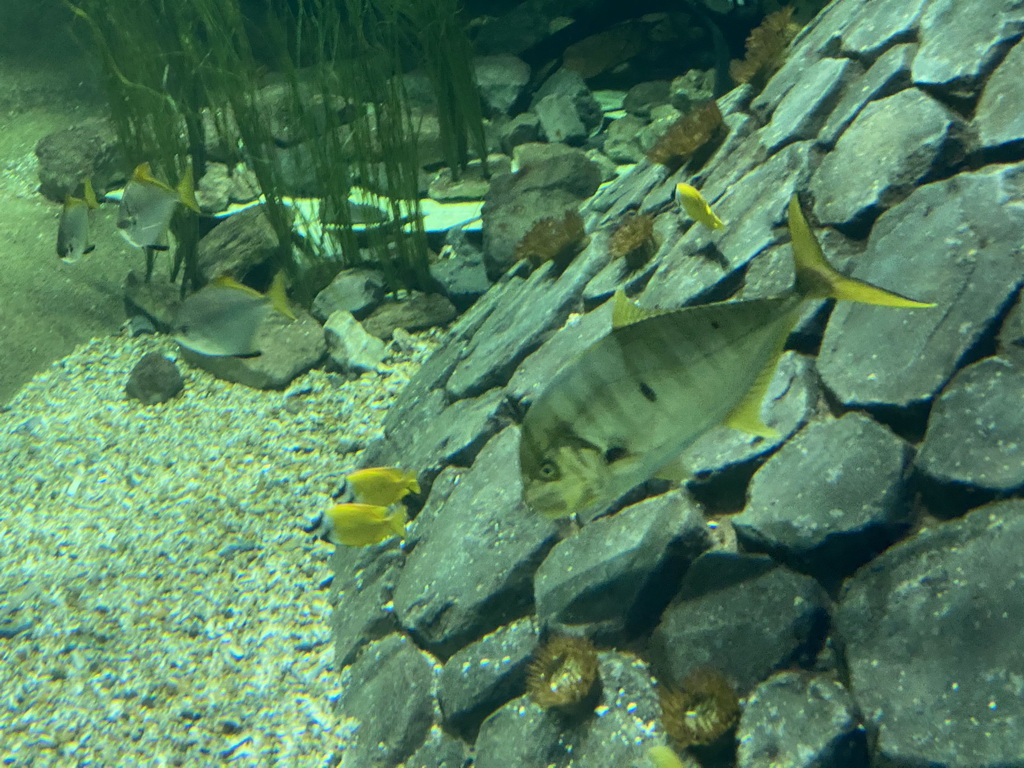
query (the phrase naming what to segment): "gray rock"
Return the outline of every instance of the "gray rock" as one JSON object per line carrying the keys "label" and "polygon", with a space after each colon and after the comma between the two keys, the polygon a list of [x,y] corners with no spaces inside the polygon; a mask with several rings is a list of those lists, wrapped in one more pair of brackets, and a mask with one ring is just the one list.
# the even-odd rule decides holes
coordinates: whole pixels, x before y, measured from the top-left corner
{"label": "gray rock", "polygon": [[323,322],[333,313],[340,310],[349,312],[358,319],[363,319],[380,304],[385,292],[385,284],[384,277],[379,271],[365,268],[341,269],[328,286],[315,297],[310,311],[315,317]]}
{"label": "gray rock", "polygon": [[678,600],[666,610],[649,643],[652,661],[666,670],[670,680],[681,680],[696,667],[706,666],[727,670],[741,697],[776,670],[809,664],[820,650],[828,624],[825,594],[814,580],[779,567],[767,557],[734,555],[711,552],[699,557],[685,575]]}
{"label": "gray rock", "polygon": [[419,649],[404,635],[392,634],[369,645],[349,670],[336,708],[341,718],[353,720],[359,726],[352,729],[344,745],[344,763],[359,766],[383,765],[396,766],[403,762],[425,743],[432,728],[436,725],[434,693],[437,664],[433,658]]}
{"label": "gray rock", "polygon": [[825,156],[812,177],[810,186],[815,202],[814,211],[823,224],[846,224],[863,222],[903,197],[934,170],[956,160],[962,153],[962,121],[948,109],[919,90],[909,89],[866,105],[838,140],[833,151]]}
{"label": "gray rock", "polygon": [[179,394],[184,386],[184,381],[174,362],[155,351],[143,356],[132,369],[125,387],[126,394],[129,398],[138,400],[145,405],[152,405],[166,402]]}
{"label": "gray rock", "polygon": [[382,546],[370,548],[336,547],[331,559],[333,577],[332,596],[336,605],[344,605],[344,610],[333,610],[332,619],[335,648],[335,663],[339,668],[351,665],[369,643],[398,631],[399,626],[393,611],[388,608],[392,599],[396,580],[406,554],[398,548],[398,541],[394,539]]}
{"label": "gray rock", "polygon": [[1020,588],[1024,565],[1024,502],[1018,499],[983,506],[958,520],[936,525],[891,548],[848,580],[839,600],[834,631],[843,648],[850,687],[868,722],[873,724],[875,760],[888,765],[996,766],[1021,764],[1021,738],[1015,724],[1024,721],[1024,705],[1017,671],[1024,669],[1024,648],[1019,639],[1024,620],[1024,589]]}
{"label": "gray rock", "polygon": [[387,302],[375,308],[363,322],[363,326],[367,332],[385,340],[390,339],[395,328],[401,328],[409,332],[445,325],[456,316],[455,308],[446,297],[435,293],[427,294],[414,292],[402,301]]}
{"label": "gray rock", "polygon": [[916,48],[913,44],[894,45],[878,58],[867,71],[846,86],[838,103],[829,115],[817,138],[819,144],[830,149],[868,102],[881,100],[907,88],[911,85],[910,70]]}
{"label": "gray rock", "polygon": [[528,511],[522,501],[522,491],[518,468],[518,429],[511,426],[490,440],[443,505],[433,506],[430,498],[418,519],[420,539],[400,575],[394,596],[395,612],[402,624],[423,647],[435,649],[445,655],[527,613],[532,601],[532,577],[534,569],[554,543],[555,529],[551,522]]}
{"label": "gray rock", "polygon": [[642,118],[631,115],[627,115],[618,119],[611,121],[605,133],[604,153],[615,162],[625,164],[638,162],[644,157],[645,153],[639,142],[639,133],[646,123]]}
{"label": "gray rock", "polygon": [[542,137],[552,143],[559,142],[574,146],[582,145],[588,137],[588,132],[576,109],[576,105],[571,96],[559,93],[552,93],[537,101],[533,109],[538,118]]}
{"label": "gray rock", "polygon": [[631,115],[645,118],[650,116],[652,108],[661,105],[668,104],[670,100],[670,82],[663,80],[640,82],[631,87],[624,97],[622,105],[623,109]]}
{"label": "gray rock", "polygon": [[272,264],[279,250],[279,242],[263,206],[256,206],[224,219],[199,241],[197,259],[199,274],[205,283],[222,276],[230,276],[241,281],[251,269],[264,264]]}
{"label": "gray rock", "polygon": [[523,144],[539,142],[540,138],[540,123],[536,115],[530,112],[526,112],[516,116],[502,125],[499,130],[499,143],[503,152],[507,154],[512,154],[515,148]]}
{"label": "gray rock", "polygon": [[324,327],[328,354],[333,365],[342,373],[357,376],[363,373],[378,371],[386,353],[385,343],[380,339],[366,332],[350,312],[339,310],[331,314]]}
{"label": "gray rock", "polygon": [[703,71],[696,69],[692,69],[682,75],[673,79],[670,84],[669,103],[680,112],[684,113],[714,97],[714,86],[715,74],[714,70]]}
{"label": "gray rock", "polygon": [[322,327],[308,313],[300,312],[296,320],[291,321],[276,313],[270,313],[257,332],[255,341],[262,353],[253,357],[208,357],[182,347],[181,352],[182,359],[194,366],[202,369],[223,380],[239,383],[257,389],[282,389],[296,377],[317,365],[323,358],[326,352],[326,344]]}
{"label": "gray rock", "polygon": [[536,624],[532,618],[526,618],[502,627],[455,653],[444,665],[438,687],[438,699],[447,726],[472,741],[484,719],[513,698],[523,695],[529,666],[538,643]]}
{"label": "gray rock", "polygon": [[684,570],[709,544],[705,522],[699,510],[685,493],[677,491],[645,500],[618,513],[589,523],[577,534],[558,543],[537,569],[534,582],[537,617],[541,626],[557,634],[585,634],[602,644],[622,643],[669,602]]}
{"label": "gray rock", "polygon": [[990,72],[1003,54],[1007,42],[1024,32],[1024,15],[1017,0],[935,0],[929,3],[920,19],[918,33],[920,48],[914,61],[912,73],[915,84],[927,87],[940,87],[949,95],[971,95],[982,77]]}
{"label": "gray rock", "polygon": [[1017,301],[1008,313],[1001,327],[997,338],[998,346],[998,354],[1016,361],[1024,360],[1024,296],[1018,295]]}
{"label": "gray rock", "polygon": [[35,148],[35,154],[38,159],[39,190],[42,195],[51,201],[63,203],[66,195],[81,196],[84,180],[89,177],[96,194],[100,196],[125,178],[125,160],[111,125],[105,121],[89,121],[79,125],[52,133],[40,139]]}
{"label": "gray rock", "polygon": [[786,93],[773,112],[771,122],[760,132],[759,139],[771,155],[786,144],[797,141],[816,138],[825,120],[833,110],[850,83],[862,73],[860,68],[848,59],[824,58],[812,64],[797,84]]}
{"label": "gray rock", "polygon": [[811,424],[783,447],[754,475],[749,491],[749,501],[742,513],[732,519],[739,541],[747,550],[764,552],[830,582],[848,574],[902,536],[909,527],[909,503],[904,477],[910,458],[910,447],[886,428],[859,413],[849,413],[837,420]]}
{"label": "gray rock", "polygon": [[1024,112],[1018,107],[1024,98],[1024,42],[1019,42],[1009,52],[986,82],[976,109],[973,124],[976,129],[980,148],[989,149],[1024,140]]}
{"label": "gray rock", "polygon": [[930,479],[942,485],[964,485],[987,491],[1014,493],[1024,488],[1024,411],[1020,396],[1024,389],[1024,361],[996,357],[983,360],[959,371],[937,399],[929,417],[927,431],[915,464]]}
{"label": "gray rock", "polygon": [[857,258],[852,276],[938,303],[936,308],[916,310],[894,309],[839,303],[829,320],[816,365],[825,384],[846,407],[887,405],[902,408],[927,401],[946,384],[966,352],[983,338],[1024,280],[1016,255],[1024,225],[1024,211],[1005,204],[1006,190],[1024,186],[1024,164],[994,166],[921,187],[875,222],[865,252]]}
{"label": "gray rock", "polygon": [[553,765],[575,765],[599,768],[648,765],[647,750],[658,742],[650,727],[659,720],[660,708],[647,666],[631,655],[617,652],[599,653],[599,673],[602,683],[602,692],[596,709],[600,716],[591,716],[580,722],[564,720],[544,710],[525,697],[511,701],[484,722],[475,746],[475,768],[508,768],[515,765],[524,768],[542,768]]}
{"label": "gray rock", "polygon": [[588,246],[559,278],[552,278],[552,264],[547,264],[533,272],[515,291],[515,297],[507,294],[501,308],[494,312],[467,343],[463,360],[457,364],[445,387],[452,397],[458,398],[475,395],[492,387],[505,385],[517,367],[529,353],[536,349],[551,330],[560,326],[577,300],[579,292],[608,256]]}
{"label": "gray rock", "polygon": [[465,768],[470,762],[466,745],[457,739],[440,731],[436,730],[431,732],[426,743],[415,752],[409,759],[404,762],[404,768]]}
{"label": "gray rock", "polygon": [[485,111],[490,114],[508,114],[520,99],[530,78],[530,66],[516,56],[507,55],[480,56],[472,60],[477,84]]}
{"label": "gray rock", "polygon": [[196,199],[203,212],[209,214],[224,211],[228,206],[231,200],[231,192],[232,184],[227,165],[220,163],[211,162],[206,164],[205,172],[197,184],[195,190]]}
{"label": "gray rock", "polygon": [[460,312],[464,312],[492,286],[487,274],[481,247],[470,238],[472,234],[460,229],[451,229],[446,236],[446,249],[451,256],[434,262],[430,266],[430,274],[442,292]]}
{"label": "gray rock", "polygon": [[467,466],[471,464],[482,447],[500,429],[498,416],[502,402],[502,393],[498,388],[475,398],[464,398],[448,405],[443,390],[433,389],[421,396],[415,406],[409,406],[392,419],[393,410],[385,421],[385,435],[364,457],[367,466],[409,466],[418,468],[421,486],[427,488],[443,468],[452,464]]}
{"label": "gray rock", "polygon": [[573,109],[588,133],[593,131],[599,127],[603,119],[603,113],[599,103],[593,95],[580,74],[572,70],[563,67],[558,70],[542,84],[534,95],[530,109],[536,111],[536,106],[541,100],[550,95],[559,95],[569,97],[573,102]]}
{"label": "gray rock", "polygon": [[866,734],[860,723],[860,714],[851,693],[834,679],[821,675],[783,671],[757,686],[747,699],[737,732],[737,768],[762,768],[768,765],[786,765],[795,768],[837,768],[869,764]]}
{"label": "gray rock", "polygon": [[910,42],[917,33],[918,24],[925,8],[928,4],[928,0],[882,0],[874,5],[871,14],[860,14],[842,35],[842,52],[853,57],[872,59],[895,42]]}

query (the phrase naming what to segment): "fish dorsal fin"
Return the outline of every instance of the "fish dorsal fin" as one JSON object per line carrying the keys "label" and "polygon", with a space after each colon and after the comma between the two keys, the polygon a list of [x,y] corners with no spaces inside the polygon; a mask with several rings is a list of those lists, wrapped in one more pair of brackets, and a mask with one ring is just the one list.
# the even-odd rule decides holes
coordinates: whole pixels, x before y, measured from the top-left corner
{"label": "fish dorsal fin", "polygon": [[180,202],[191,210],[197,213],[202,213],[195,196],[193,170],[190,163],[178,184],[176,191]]}
{"label": "fish dorsal fin", "polygon": [[907,308],[918,308],[935,307],[934,303],[920,302],[842,274],[828,263],[818,242],[807,222],[797,195],[793,194],[789,203],[788,216],[798,289],[806,298],[831,298],[867,304]]}
{"label": "fish dorsal fin", "polygon": [[266,295],[275,311],[283,315],[293,321],[297,319],[289,304],[286,293],[285,276],[284,271],[279,271],[275,276],[268,290]]}
{"label": "fish dorsal fin", "polygon": [[692,469],[687,465],[682,457],[677,457],[656,472],[653,477],[660,479],[679,485],[690,479],[693,475]]}
{"label": "fish dorsal fin", "polygon": [[91,179],[87,177],[84,182],[83,198],[86,205],[91,209],[97,209],[99,206],[94,190],[92,186]]}
{"label": "fish dorsal fin", "polygon": [[616,291],[613,297],[612,322],[613,329],[624,327],[652,317],[667,314],[667,310],[641,308],[633,301],[627,298],[622,289]]}
{"label": "fish dorsal fin", "polygon": [[223,275],[214,279],[211,284],[219,287],[242,291],[256,297],[262,297],[263,294],[251,287],[243,284],[228,275]]}
{"label": "fish dorsal fin", "polygon": [[136,167],[132,175],[132,180],[136,182],[156,185],[167,190],[167,185],[157,179],[153,176],[151,166],[149,162],[143,162]]}

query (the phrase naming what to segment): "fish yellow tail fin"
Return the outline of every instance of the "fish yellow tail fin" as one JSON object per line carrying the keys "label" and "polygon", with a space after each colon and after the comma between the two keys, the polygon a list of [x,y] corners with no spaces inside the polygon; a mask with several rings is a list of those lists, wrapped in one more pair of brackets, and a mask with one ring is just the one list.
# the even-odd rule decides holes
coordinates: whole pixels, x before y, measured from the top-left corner
{"label": "fish yellow tail fin", "polygon": [[399,505],[395,505],[387,515],[386,519],[388,526],[393,532],[397,536],[404,538],[406,534],[406,519],[404,509]]}
{"label": "fish yellow tail fin", "polygon": [[88,208],[93,209],[100,208],[91,182],[91,178],[87,177],[84,182],[83,198]]}
{"label": "fish yellow tail fin", "polygon": [[176,190],[180,202],[191,210],[197,213],[202,213],[195,196],[193,169],[189,164],[179,183]]}
{"label": "fish yellow tail fin", "polygon": [[809,298],[831,298],[861,303],[894,307],[913,308],[935,307],[935,303],[921,302],[841,274],[827,262],[820,246],[809,227],[796,194],[794,194],[789,202],[788,219],[797,277],[798,290]]}

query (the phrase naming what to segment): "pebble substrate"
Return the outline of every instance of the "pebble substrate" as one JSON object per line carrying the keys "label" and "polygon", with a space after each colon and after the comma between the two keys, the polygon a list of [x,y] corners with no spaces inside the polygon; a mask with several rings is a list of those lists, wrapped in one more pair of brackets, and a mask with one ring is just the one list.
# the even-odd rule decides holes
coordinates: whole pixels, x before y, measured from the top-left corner
{"label": "pebble substrate", "polygon": [[284,392],[264,392],[221,381],[178,362],[186,384],[181,397],[150,408],[125,397],[123,384],[136,361],[152,350],[176,359],[176,345],[162,337],[110,338],[91,341],[31,380],[0,415],[0,766],[127,765],[329,765],[345,741],[345,727],[331,707],[339,692],[330,627],[330,547],[301,529],[330,503],[332,494],[359,459],[354,449],[377,436],[389,404],[436,345],[437,334],[424,332],[391,343],[384,371],[351,380],[318,370],[302,376]]}

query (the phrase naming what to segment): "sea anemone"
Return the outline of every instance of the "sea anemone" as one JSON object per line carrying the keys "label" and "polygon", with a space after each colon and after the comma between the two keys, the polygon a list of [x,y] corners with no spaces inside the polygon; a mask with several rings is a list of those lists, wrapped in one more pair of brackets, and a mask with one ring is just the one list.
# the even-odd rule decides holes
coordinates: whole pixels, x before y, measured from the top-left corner
{"label": "sea anemone", "polygon": [[737,722],[740,712],[738,699],[735,692],[721,673],[711,668],[699,668],[688,675],[680,688],[663,687],[659,689],[663,725],[667,734],[679,750],[692,746],[712,745],[725,735]]}
{"label": "sea anemone", "polygon": [[545,218],[537,221],[515,247],[515,260],[528,259],[536,268],[548,260],[554,262],[559,271],[564,270],[580,250],[586,245],[587,239],[582,218],[575,210],[568,209],[562,218]]}
{"label": "sea anemone", "polygon": [[746,57],[742,60],[733,60],[730,64],[730,75],[737,84],[752,83],[761,88],[767,80],[781,65],[785,57],[786,48],[799,29],[799,25],[792,21],[793,6],[786,6],[778,11],[767,15],[760,25],[751,32],[746,41]]}
{"label": "sea anemone", "polygon": [[708,157],[724,134],[724,123],[722,115],[715,101],[710,100],[682,115],[673,123],[648,152],[647,157],[653,162],[664,165],[674,171],[692,158],[699,157],[702,161]]}
{"label": "sea anemone", "polygon": [[592,709],[600,690],[598,671],[598,659],[595,647],[585,638],[566,636],[553,636],[539,649],[529,669],[527,681],[527,693],[534,702],[545,709],[553,709],[566,714],[576,714]]}
{"label": "sea anemone", "polygon": [[625,260],[630,270],[635,270],[648,261],[655,250],[656,244],[653,234],[654,217],[649,214],[632,213],[625,216],[610,238],[609,245],[609,252],[613,259],[621,258]]}

